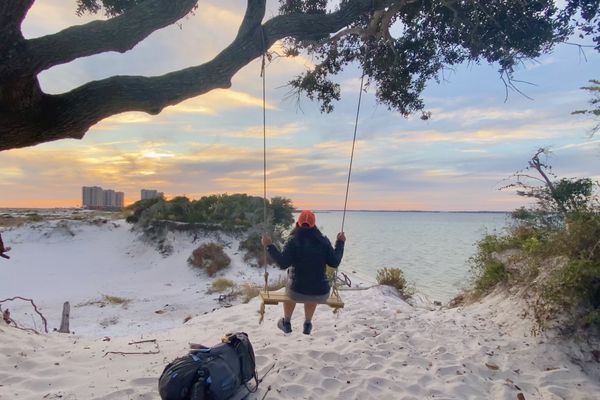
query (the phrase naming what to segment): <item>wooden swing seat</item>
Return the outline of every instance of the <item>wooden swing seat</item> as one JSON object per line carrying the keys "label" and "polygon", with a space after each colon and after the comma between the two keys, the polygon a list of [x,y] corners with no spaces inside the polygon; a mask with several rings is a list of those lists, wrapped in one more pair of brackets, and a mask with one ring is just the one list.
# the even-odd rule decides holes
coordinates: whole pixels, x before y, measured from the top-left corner
{"label": "wooden swing seat", "polygon": [[[301,301],[296,301],[289,298],[285,291],[285,287],[276,291],[267,291],[261,290],[259,293],[261,299],[265,305],[276,305],[282,302],[290,301],[298,303],[304,303]],[[321,302],[318,304],[326,304],[332,308],[336,310],[344,307],[344,303],[341,298],[339,294],[336,290],[331,290],[329,297],[325,302]]]}

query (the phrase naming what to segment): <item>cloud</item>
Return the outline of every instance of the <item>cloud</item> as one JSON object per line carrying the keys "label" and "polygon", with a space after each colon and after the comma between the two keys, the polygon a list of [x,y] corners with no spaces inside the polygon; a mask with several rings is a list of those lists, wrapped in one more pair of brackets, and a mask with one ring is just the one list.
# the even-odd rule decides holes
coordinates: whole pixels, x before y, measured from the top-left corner
{"label": "cloud", "polygon": [[431,121],[453,121],[462,126],[471,126],[476,125],[484,121],[509,121],[513,122],[516,120],[531,120],[535,118],[545,118],[540,112],[532,109],[522,110],[509,110],[497,108],[490,108],[468,107],[454,110],[431,109],[432,114]]}
{"label": "cloud", "polygon": [[24,172],[22,168],[18,167],[12,167],[8,166],[8,167],[5,166],[0,169],[0,185],[5,184],[10,184],[13,180],[24,177]]}
{"label": "cloud", "polygon": [[[217,89],[203,95],[190,99],[184,101],[174,106],[168,107],[164,110],[164,114],[188,113],[215,114],[224,111],[231,111],[237,108],[247,107],[252,108],[263,108],[263,99],[256,97],[247,93],[230,89]],[[271,110],[277,109],[272,103],[266,102],[266,109]]]}

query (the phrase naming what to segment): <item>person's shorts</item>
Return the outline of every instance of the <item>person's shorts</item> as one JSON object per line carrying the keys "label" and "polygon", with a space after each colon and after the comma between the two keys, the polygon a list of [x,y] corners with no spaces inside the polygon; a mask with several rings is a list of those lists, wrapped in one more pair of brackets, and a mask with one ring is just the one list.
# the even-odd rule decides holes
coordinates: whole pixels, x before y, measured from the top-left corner
{"label": "person's shorts", "polygon": [[308,303],[325,303],[329,297],[329,293],[321,295],[308,295],[296,292],[291,289],[289,281],[286,287],[286,293],[288,297],[292,300],[297,302]]}

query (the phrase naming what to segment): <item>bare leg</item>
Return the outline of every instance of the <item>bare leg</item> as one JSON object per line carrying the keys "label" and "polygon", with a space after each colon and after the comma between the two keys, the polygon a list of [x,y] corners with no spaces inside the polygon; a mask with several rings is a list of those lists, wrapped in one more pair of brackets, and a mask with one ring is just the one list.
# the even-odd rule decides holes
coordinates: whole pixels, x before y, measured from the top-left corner
{"label": "bare leg", "polygon": [[305,321],[311,321],[316,309],[317,305],[317,303],[305,303],[304,306],[305,317]]}
{"label": "bare leg", "polygon": [[287,301],[283,303],[284,317],[287,321],[291,321],[292,315],[294,311],[297,302]]}

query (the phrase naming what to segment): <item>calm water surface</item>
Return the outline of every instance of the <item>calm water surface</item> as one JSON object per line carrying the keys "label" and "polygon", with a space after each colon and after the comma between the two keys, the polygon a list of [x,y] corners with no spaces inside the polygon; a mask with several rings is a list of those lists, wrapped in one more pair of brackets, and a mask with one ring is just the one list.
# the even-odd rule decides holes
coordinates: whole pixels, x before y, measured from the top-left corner
{"label": "calm water surface", "polygon": [[[470,277],[468,259],[476,252],[476,242],[486,234],[502,230],[508,223],[508,214],[498,213],[445,213],[423,212],[361,212],[353,211],[347,213],[344,228],[347,238],[344,258],[339,270],[355,272],[367,280],[375,282],[376,270],[385,267],[396,267],[402,269],[408,281],[413,283],[418,291],[424,294],[432,300],[447,302],[467,286]],[[333,242],[341,227],[342,211],[316,212],[318,226]]]}

